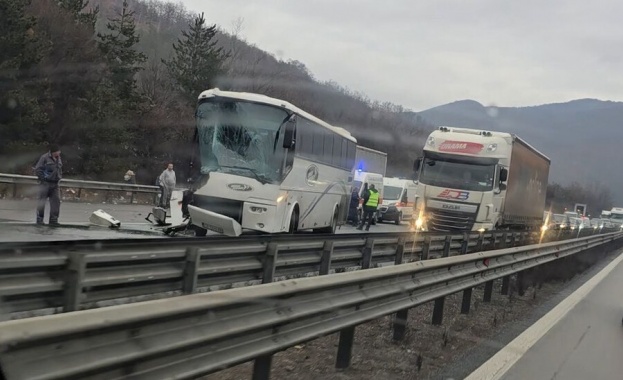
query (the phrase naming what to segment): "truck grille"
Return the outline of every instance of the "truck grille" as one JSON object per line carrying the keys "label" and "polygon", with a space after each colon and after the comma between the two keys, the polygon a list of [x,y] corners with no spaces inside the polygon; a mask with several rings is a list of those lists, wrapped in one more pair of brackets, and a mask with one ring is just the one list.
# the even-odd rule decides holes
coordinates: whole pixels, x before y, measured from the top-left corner
{"label": "truck grille", "polygon": [[197,207],[223,215],[231,218],[235,220],[239,223],[241,223],[243,205],[242,201],[233,200],[215,197],[196,195],[194,195],[193,200],[194,200],[193,205]]}
{"label": "truck grille", "polygon": [[432,231],[450,232],[461,231],[471,231],[474,224],[476,215],[471,213],[457,212],[435,209],[428,209],[428,228]]}

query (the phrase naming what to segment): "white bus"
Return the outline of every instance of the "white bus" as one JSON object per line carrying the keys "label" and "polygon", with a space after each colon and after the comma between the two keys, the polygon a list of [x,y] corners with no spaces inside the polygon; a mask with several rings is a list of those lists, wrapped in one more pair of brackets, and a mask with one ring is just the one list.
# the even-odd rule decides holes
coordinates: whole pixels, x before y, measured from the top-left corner
{"label": "white bus", "polygon": [[242,229],[273,233],[307,230],[330,233],[346,221],[355,160],[356,140],[344,129],[332,126],[287,102],[257,94],[221,91],[213,88],[199,95],[196,113],[196,142],[198,146],[202,186],[197,186],[189,213],[198,235],[204,235],[209,230],[231,236],[241,235]]}

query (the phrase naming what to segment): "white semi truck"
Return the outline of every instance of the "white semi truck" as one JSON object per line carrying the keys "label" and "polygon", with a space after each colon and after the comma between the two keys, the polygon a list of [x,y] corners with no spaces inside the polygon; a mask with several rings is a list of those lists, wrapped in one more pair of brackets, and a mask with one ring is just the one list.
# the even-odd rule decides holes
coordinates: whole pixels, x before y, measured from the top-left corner
{"label": "white semi truck", "polygon": [[452,232],[459,231],[483,231],[501,228],[518,229],[538,229],[542,227],[550,163],[550,159],[513,134],[460,128],[441,127],[431,133],[425,144],[422,157],[416,160],[414,166],[419,180],[415,205],[414,224],[420,230]]}

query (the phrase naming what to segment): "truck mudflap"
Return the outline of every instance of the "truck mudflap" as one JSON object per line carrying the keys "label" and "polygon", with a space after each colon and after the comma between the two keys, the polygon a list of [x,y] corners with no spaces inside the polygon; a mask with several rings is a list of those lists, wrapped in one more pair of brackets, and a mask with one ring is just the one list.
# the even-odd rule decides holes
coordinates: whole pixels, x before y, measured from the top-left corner
{"label": "truck mudflap", "polygon": [[216,232],[228,236],[240,236],[242,232],[242,228],[240,224],[232,218],[216,213],[193,206],[189,204],[188,208],[192,224],[210,231]]}

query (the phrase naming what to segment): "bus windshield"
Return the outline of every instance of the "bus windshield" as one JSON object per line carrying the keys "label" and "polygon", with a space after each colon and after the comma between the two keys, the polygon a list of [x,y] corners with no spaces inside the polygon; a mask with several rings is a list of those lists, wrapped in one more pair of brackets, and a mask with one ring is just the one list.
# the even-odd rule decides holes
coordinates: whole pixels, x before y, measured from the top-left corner
{"label": "bus windshield", "polygon": [[454,161],[429,158],[425,158],[423,167],[420,176],[420,183],[440,187],[446,187],[464,190],[479,191],[488,191],[493,189],[495,173],[495,165],[484,165],[465,162]]}
{"label": "bus windshield", "polygon": [[199,104],[196,112],[197,130],[197,137],[201,161],[201,172],[205,174],[211,172],[224,172],[253,178],[263,183],[275,183],[281,180],[285,150],[283,146],[283,130],[282,126],[289,116],[287,111],[277,107],[235,100],[209,100]]}

